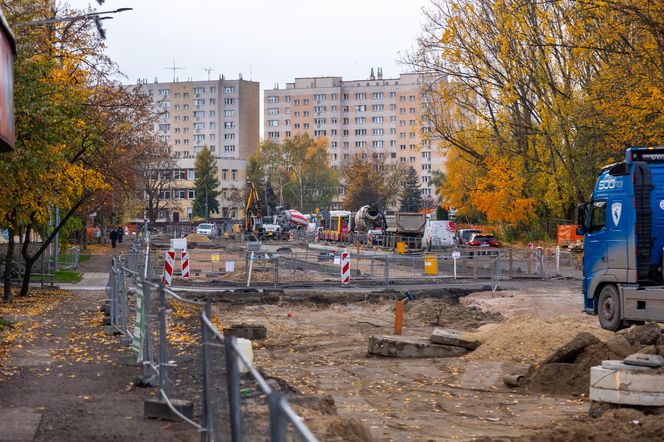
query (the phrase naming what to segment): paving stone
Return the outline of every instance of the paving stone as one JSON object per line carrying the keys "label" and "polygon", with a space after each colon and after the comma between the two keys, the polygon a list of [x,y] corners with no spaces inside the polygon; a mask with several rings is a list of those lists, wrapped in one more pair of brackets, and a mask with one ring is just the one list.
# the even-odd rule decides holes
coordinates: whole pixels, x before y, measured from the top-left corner
{"label": "paving stone", "polygon": [[0,408],[0,422],[2,422],[0,434],[0,441],[4,442],[7,441],[19,442],[28,441],[33,441],[35,435],[42,418],[42,413],[36,412],[33,408],[25,407],[17,407],[15,408]]}
{"label": "paving stone", "polygon": [[448,345],[466,348],[472,350],[476,349],[480,344],[480,342],[464,338],[464,333],[450,329],[435,328],[432,333],[430,340],[432,343],[439,344]]}
{"label": "paving stone", "polygon": [[368,351],[370,354],[389,357],[406,358],[454,357],[466,354],[469,350],[463,347],[435,344],[424,338],[382,335],[370,336],[369,340]]}

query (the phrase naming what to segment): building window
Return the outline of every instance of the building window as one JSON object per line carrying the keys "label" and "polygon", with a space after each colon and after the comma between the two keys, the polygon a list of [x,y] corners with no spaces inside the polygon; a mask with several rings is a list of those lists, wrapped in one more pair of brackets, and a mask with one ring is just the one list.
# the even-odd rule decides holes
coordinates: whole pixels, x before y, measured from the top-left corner
{"label": "building window", "polygon": [[169,89],[160,89],[159,88],[158,93],[161,96],[165,96],[165,97],[169,95]]}
{"label": "building window", "polygon": [[216,111],[212,110],[209,111],[209,116],[210,118],[214,118],[216,115]]}
{"label": "building window", "polygon": [[227,86],[225,87],[224,88],[224,93],[234,93],[235,91],[235,87],[231,86]]}
{"label": "building window", "polygon": [[235,103],[235,98],[224,98],[224,104],[227,105],[234,105]]}
{"label": "building window", "polygon": [[236,181],[237,179],[237,170],[235,169],[234,168],[231,172],[231,177],[232,181]]}
{"label": "building window", "polygon": [[224,112],[224,116],[227,117],[231,117],[235,116],[235,110],[225,110]]}
{"label": "building window", "polygon": [[355,123],[358,124],[362,124],[366,123],[366,117],[356,117],[355,119]]}
{"label": "building window", "polygon": [[280,136],[280,132],[276,131],[270,131],[272,132],[268,132],[268,137],[271,138],[279,138]]}
{"label": "building window", "polygon": [[209,98],[209,104],[212,106],[216,105],[216,99],[211,98],[210,100]]}
{"label": "building window", "polygon": [[224,151],[227,152],[234,152],[235,150],[235,145],[224,145]]}
{"label": "building window", "polygon": [[372,111],[382,111],[384,110],[384,106],[383,104],[379,104],[377,105],[372,105]]}
{"label": "building window", "polygon": [[205,104],[205,99],[198,98],[193,100],[193,104],[196,106],[201,106]]}
{"label": "building window", "polygon": [[313,98],[317,101],[321,101],[326,100],[326,94],[315,94]]}
{"label": "building window", "polygon": [[268,96],[268,102],[271,103],[278,103],[279,101],[279,97],[277,96]]}
{"label": "building window", "polygon": [[358,112],[365,112],[366,110],[366,105],[356,105],[355,107],[355,111]]}
{"label": "building window", "polygon": [[355,99],[358,100],[365,100],[366,98],[366,93],[356,93],[355,95]]}
{"label": "building window", "polygon": [[235,128],[235,122],[231,121],[229,122],[224,122],[224,128],[227,129],[231,128]]}
{"label": "building window", "polygon": [[193,89],[193,93],[196,94],[201,94],[205,93],[205,87],[194,87]]}
{"label": "building window", "polygon": [[268,120],[268,126],[271,127],[278,127],[279,125],[279,121],[277,120]]}
{"label": "building window", "polygon": [[268,115],[278,115],[279,113],[279,108],[268,108]]}
{"label": "building window", "polygon": [[381,140],[376,140],[372,142],[372,146],[375,148],[380,148],[384,147],[384,142]]}
{"label": "building window", "polygon": [[384,121],[384,117],[382,116],[378,116],[376,117],[372,117],[372,123],[383,123]]}
{"label": "building window", "polygon": [[224,134],[224,139],[226,140],[230,140],[235,139],[235,134],[233,133],[227,133],[229,134]]}
{"label": "building window", "polygon": [[372,129],[372,135],[384,135],[384,129],[380,128],[382,129]]}

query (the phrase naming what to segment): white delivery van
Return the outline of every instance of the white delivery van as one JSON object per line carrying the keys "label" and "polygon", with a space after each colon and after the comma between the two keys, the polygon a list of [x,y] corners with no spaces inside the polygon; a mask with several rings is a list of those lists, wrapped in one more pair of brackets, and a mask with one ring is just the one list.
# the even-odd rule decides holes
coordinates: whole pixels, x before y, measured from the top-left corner
{"label": "white delivery van", "polygon": [[427,220],[425,226],[422,240],[423,248],[428,250],[445,247],[454,246],[455,225],[453,221],[445,220]]}

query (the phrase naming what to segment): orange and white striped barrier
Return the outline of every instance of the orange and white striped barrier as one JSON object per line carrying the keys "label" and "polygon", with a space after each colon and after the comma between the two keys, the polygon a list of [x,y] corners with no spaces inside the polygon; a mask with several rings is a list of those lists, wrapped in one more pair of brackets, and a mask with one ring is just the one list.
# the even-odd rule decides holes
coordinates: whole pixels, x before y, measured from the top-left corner
{"label": "orange and white striped barrier", "polygon": [[349,252],[341,252],[341,283],[345,285],[350,283],[350,256]]}
{"label": "orange and white striped barrier", "polygon": [[190,276],[189,256],[188,251],[184,250],[181,253],[181,261],[182,277],[185,278],[189,278]]}
{"label": "orange and white striped barrier", "polygon": [[164,270],[162,278],[163,281],[166,286],[171,286],[172,282],[172,278],[174,265],[175,261],[175,250],[171,249],[165,252],[164,266]]}

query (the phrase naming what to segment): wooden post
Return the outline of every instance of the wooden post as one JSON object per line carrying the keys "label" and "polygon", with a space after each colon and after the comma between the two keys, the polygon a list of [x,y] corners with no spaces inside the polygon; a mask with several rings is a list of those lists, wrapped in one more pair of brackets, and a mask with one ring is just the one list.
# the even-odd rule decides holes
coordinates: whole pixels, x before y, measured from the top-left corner
{"label": "wooden post", "polygon": [[395,307],[395,320],[394,329],[395,327],[394,334],[396,335],[400,335],[402,334],[404,314],[404,301],[397,301]]}

